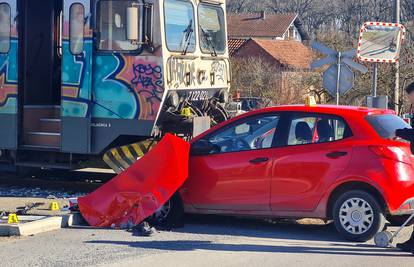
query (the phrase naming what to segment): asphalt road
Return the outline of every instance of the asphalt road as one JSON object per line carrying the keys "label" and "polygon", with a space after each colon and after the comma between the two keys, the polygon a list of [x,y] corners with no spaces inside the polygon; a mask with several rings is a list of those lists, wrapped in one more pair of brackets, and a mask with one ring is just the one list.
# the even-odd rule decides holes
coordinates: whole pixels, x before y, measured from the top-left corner
{"label": "asphalt road", "polygon": [[[190,216],[185,227],[169,232],[160,232],[151,237],[143,237],[131,232],[85,228],[69,228],[25,238],[0,238],[0,260],[3,266],[136,266],[144,267],[149,266],[238,266],[330,266],[400,266],[414,266],[414,257],[409,254],[400,252],[394,249],[385,249],[375,248],[371,242],[363,244],[345,242],[339,239],[332,225],[304,225],[280,223],[275,224],[246,220],[200,216]],[[408,238],[411,229],[406,229],[397,241]]]}

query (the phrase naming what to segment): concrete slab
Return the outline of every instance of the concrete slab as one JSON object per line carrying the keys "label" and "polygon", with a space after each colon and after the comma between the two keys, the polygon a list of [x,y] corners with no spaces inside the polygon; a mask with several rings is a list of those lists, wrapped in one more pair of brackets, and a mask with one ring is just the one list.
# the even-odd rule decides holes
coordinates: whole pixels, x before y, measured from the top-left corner
{"label": "concrete slab", "polygon": [[4,223],[0,223],[0,236],[28,236],[49,231],[60,229],[62,226],[62,217],[58,216],[57,217],[35,216],[18,216],[20,222],[16,224],[7,224],[7,218],[1,218]]}
{"label": "concrete slab", "polygon": [[62,218],[62,228],[70,227],[75,226],[83,226],[88,224],[86,222],[80,213],[69,213],[71,214],[63,215]]}
{"label": "concrete slab", "polygon": [[60,216],[18,216],[19,222],[18,224],[7,224],[7,217],[0,218],[0,236],[28,236],[45,232],[56,230],[67,227],[84,225],[86,223],[80,213],[73,213]]}

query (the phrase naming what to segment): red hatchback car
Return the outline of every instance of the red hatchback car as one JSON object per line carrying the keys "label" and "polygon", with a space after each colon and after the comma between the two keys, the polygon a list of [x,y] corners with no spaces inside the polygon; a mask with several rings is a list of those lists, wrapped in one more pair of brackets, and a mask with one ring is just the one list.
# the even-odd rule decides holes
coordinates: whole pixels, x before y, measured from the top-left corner
{"label": "red hatchback car", "polygon": [[192,213],[232,215],[246,217],[303,218],[319,218],[333,221],[340,234],[347,239],[357,241],[367,241],[384,227],[385,219],[396,220],[398,216],[412,212],[414,193],[414,159],[411,155],[409,144],[394,137],[395,130],[410,127],[392,111],[342,106],[280,106],[260,110],[244,114],[219,125],[192,140],[188,179],[179,191],[163,209],[164,219],[168,220],[179,217],[183,212]]}

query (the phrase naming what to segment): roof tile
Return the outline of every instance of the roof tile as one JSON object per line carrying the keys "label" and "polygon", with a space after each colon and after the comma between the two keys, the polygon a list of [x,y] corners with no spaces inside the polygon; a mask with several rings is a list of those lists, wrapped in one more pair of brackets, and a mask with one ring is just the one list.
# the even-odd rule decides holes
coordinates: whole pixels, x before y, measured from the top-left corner
{"label": "roof tile", "polygon": [[[309,69],[310,65],[314,58],[314,54],[312,50],[308,47],[299,42],[294,41],[276,40],[269,40],[251,39],[250,42],[253,42],[264,50],[268,54],[287,68],[302,69]],[[238,50],[238,56],[243,55],[243,49]]]}
{"label": "roof tile", "polygon": [[228,27],[228,33],[230,37],[269,37],[271,38],[282,37],[291,24],[294,22],[298,15],[292,13],[278,14],[266,14],[264,19],[262,18],[262,14],[255,13],[253,14],[231,14],[231,13],[227,15]]}

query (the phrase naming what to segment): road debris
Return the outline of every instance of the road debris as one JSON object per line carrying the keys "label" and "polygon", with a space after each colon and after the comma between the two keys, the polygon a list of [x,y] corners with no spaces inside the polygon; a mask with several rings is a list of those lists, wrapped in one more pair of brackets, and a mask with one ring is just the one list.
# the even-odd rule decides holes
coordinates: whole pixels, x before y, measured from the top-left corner
{"label": "road debris", "polygon": [[151,227],[149,223],[145,221],[140,224],[139,225],[132,228],[132,231],[137,233],[141,236],[149,237],[152,236],[157,233],[157,230],[153,227]]}
{"label": "road debris", "polygon": [[150,216],[170,199],[187,178],[188,174],[189,148],[189,144],[183,140],[168,133],[160,143],[124,172],[120,174],[94,192],[78,199],[78,205],[81,213],[85,219],[91,226],[98,227],[126,228],[130,225],[137,225]]}
{"label": "road debris", "polygon": [[35,203],[28,203],[23,207],[18,207],[16,213],[18,215],[24,215],[28,214],[28,212],[40,206],[44,205],[45,204],[41,202],[37,202]]}

